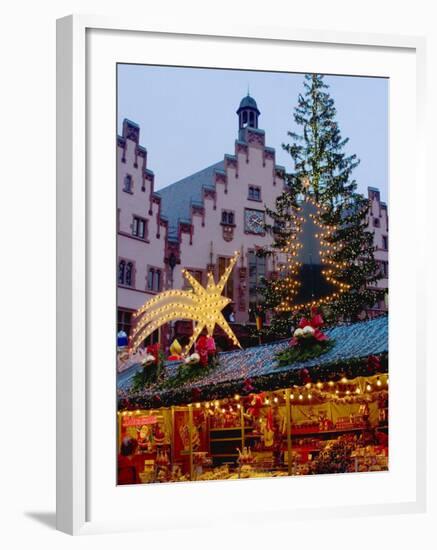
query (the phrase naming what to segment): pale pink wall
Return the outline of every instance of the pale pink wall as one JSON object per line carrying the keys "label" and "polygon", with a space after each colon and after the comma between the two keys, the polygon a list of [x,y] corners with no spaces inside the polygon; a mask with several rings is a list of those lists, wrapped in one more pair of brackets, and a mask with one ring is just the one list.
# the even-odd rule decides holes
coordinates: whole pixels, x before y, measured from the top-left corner
{"label": "pale pink wall", "polygon": [[[266,205],[273,208],[277,197],[282,193],[284,186],[284,175],[282,170],[275,166],[274,150],[264,147],[264,135],[263,131],[247,128],[245,137],[246,143],[236,142],[235,157],[225,157],[225,175],[217,173],[215,195],[204,196],[204,213],[194,209],[191,214],[191,233],[180,232],[180,247],[176,255],[180,257],[180,263],[174,269],[174,288],[182,288],[184,283],[181,273],[182,267],[202,271],[205,282],[207,268],[212,263],[214,267],[216,280],[218,273],[218,257],[231,257],[236,250],[244,252],[233,271],[236,322],[247,322],[249,301],[248,263],[247,256],[249,251],[272,244],[270,235],[258,235],[245,232],[244,214],[245,208],[263,210]],[[118,205],[118,257],[133,261],[135,266],[134,286],[129,288],[118,286],[118,307],[122,309],[135,310],[155,293],[147,291],[147,274],[149,265],[162,269],[161,290],[168,288],[170,282],[165,262],[167,229],[166,222],[160,219],[160,198],[153,194],[155,176],[147,168],[147,154],[145,149],[139,146],[139,127],[130,123],[125,123],[122,136],[118,136],[118,185],[117,189]],[[373,232],[376,248],[375,256],[378,261],[388,261],[388,251],[383,249],[382,235],[388,236],[388,219],[386,206],[380,202],[378,190],[368,188],[371,201],[371,210],[369,214],[369,230]],[[233,239],[229,242],[224,239],[221,217],[223,209],[234,211]],[[146,242],[132,237],[132,223],[134,215],[146,219],[148,226]],[[248,185],[261,187],[261,202],[248,199]],[[132,194],[123,191],[125,174],[130,174],[134,180]],[[276,269],[272,259],[267,258],[266,274]],[[246,308],[244,312],[239,310],[239,299],[243,292]],[[380,288],[388,288],[388,279],[383,279],[376,285]],[[381,302],[378,311],[385,310],[385,305]],[[246,267],[246,277],[241,286],[244,269]],[[379,225],[375,226],[373,219],[379,219]]]}
{"label": "pale pink wall", "polygon": [[[387,205],[385,203],[381,202],[379,190],[375,188],[368,188],[368,195],[370,203],[370,207],[368,219],[369,226],[369,230],[373,232],[374,238],[374,244],[376,248],[374,255],[376,260],[379,262],[385,262],[388,267],[389,226]],[[376,288],[388,290],[388,277],[383,277],[373,286]],[[383,311],[387,311],[386,304],[382,300],[376,309]],[[387,237],[387,248],[384,247],[384,241],[383,237]]]}
{"label": "pale pink wall", "polygon": [[[238,289],[239,267],[247,267],[247,256],[248,250],[266,246],[272,242],[271,237],[245,233],[244,220],[244,208],[263,210],[265,205],[274,208],[275,200],[283,191],[284,185],[283,176],[278,175],[275,170],[274,157],[271,153],[267,159],[264,147],[261,143],[252,142],[248,135],[247,153],[239,150],[238,143],[236,147],[237,167],[228,166],[225,160],[226,182],[217,182],[216,187],[216,199],[209,197],[204,198],[205,217],[198,213],[192,214],[192,240],[188,233],[181,233],[181,264],[174,269],[174,288],[183,287],[182,268],[190,268],[203,270],[205,278],[206,267],[211,261],[211,247],[212,249],[212,263],[216,265],[215,276],[217,281],[219,256],[232,256],[236,250],[244,252],[234,270],[234,302],[238,301]],[[233,240],[229,242],[224,241],[221,220],[222,209],[234,211],[235,223]],[[261,202],[248,200],[248,185],[260,186],[261,190]],[[247,322],[248,313],[239,311],[237,302],[235,309],[237,322]],[[267,258],[267,273],[273,269],[271,261]],[[246,280],[245,300],[248,307],[248,284]],[[263,136],[259,131],[253,135]]]}
{"label": "pale pink wall", "polygon": [[[166,228],[159,224],[159,201],[153,199],[154,175],[147,168],[147,153],[144,148],[139,146],[139,128],[132,124],[125,123],[122,136],[118,137],[117,158],[118,177],[117,182],[118,231],[118,259],[131,260],[134,264],[133,287],[126,287],[118,285],[118,308],[137,310],[153,293],[147,291],[147,269],[149,265],[162,267],[164,263],[164,256]],[[132,231],[133,216],[144,218],[147,222],[146,240],[142,240],[133,236]],[[123,191],[126,174],[131,175],[133,180],[132,194]],[[163,278],[163,287],[165,282]]]}

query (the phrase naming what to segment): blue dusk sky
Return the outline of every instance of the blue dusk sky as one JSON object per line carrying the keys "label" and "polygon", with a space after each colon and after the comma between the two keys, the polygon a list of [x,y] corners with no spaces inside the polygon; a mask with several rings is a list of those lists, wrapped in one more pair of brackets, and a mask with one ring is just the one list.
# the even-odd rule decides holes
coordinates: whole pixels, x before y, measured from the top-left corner
{"label": "blue dusk sky", "polygon": [[[293,112],[299,93],[303,92],[303,74],[215,69],[207,69],[119,64],[118,69],[118,132],[121,133],[123,119],[127,118],[140,125],[140,143],[148,150],[148,166],[155,174],[155,189],[157,190],[223,159],[223,154],[234,154],[234,145],[238,130],[238,118],[236,114],[240,101],[249,89],[260,110],[259,127],[266,131],[266,145],[276,149],[276,163],[285,166],[288,172],[293,169],[293,161],[280,145],[288,142],[287,130],[299,130],[294,123]],[[337,76],[326,76],[325,81],[334,100],[342,136],[350,138],[346,151],[357,154],[361,162],[354,172],[359,191],[367,195],[367,186],[379,187],[382,200],[387,201],[388,195],[388,80],[380,78]]]}

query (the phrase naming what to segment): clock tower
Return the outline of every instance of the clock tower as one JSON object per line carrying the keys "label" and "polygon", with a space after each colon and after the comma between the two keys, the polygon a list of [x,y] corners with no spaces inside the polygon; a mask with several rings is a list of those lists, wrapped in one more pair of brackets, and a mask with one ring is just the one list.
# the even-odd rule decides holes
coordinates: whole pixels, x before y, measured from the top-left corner
{"label": "clock tower", "polygon": [[236,112],[239,118],[239,128],[238,139],[241,141],[245,141],[245,128],[251,128],[258,129],[258,118],[260,114],[255,99],[251,97],[248,93],[241,101],[238,109]]}

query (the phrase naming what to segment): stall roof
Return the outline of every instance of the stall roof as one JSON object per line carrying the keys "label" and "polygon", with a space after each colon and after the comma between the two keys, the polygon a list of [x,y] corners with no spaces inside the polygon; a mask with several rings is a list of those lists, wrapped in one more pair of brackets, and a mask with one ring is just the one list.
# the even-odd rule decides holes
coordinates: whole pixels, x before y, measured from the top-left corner
{"label": "stall roof", "polygon": [[[330,367],[334,371],[336,366],[357,365],[357,360],[361,360],[373,355],[378,356],[388,354],[388,319],[386,315],[372,320],[351,324],[340,325],[326,330],[326,334],[334,341],[333,347],[324,354],[316,358],[283,366],[278,365],[276,354],[287,347],[287,341],[283,341],[219,354],[219,364],[215,369],[206,371],[204,376],[170,390],[160,389],[158,385],[135,393],[136,399],[149,401],[151,397],[162,399],[166,402],[182,402],[195,387],[197,392],[204,392],[206,398],[211,399],[212,394],[223,396],[241,386],[244,381],[249,379],[255,384],[260,380],[259,389],[273,389],[281,387],[281,378],[284,383],[298,383],[297,373],[306,368],[310,375],[314,373],[319,375],[322,368],[324,376],[329,375]],[[128,392],[133,376],[140,368],[137,366],[118,376],[118,386],[120,395]],[[176,374],[179,363],[168,363],[165,376],[171,377]]]}

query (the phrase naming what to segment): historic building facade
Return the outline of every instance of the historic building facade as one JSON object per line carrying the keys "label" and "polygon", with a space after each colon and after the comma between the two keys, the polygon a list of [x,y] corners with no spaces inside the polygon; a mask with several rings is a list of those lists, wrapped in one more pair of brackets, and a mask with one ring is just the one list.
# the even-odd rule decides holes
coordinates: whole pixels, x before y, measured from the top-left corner
{"label": "historic building facade", "polygon": [[[240,257],[224,292],[233,301],[224,313],[229,321],[242,325],[254,321],[254,312],[260,297],[261,277],[267,277],[278,268],[273,258],[261,258],[256,255],[257,248],[269,246],[272,237],[264,232],[265,206],[274,207],[276,198],[284,191],[285,169],[275,163],[275,149],[266,146],[265,132],[258,127],[260,112],[254,99],[248,95],[241,101],[237,112],[238,128],[233,155],[227,154],[218,162],[155,192],[153,171],[148,169],[147,150],[140,145],[140,128],[134,123],[125,119],[122,135],[117,137],[118,171],[117,177],[118,221],[118,330],[130,331],[132,313],[154,294],[169,288],[186,288],[181,269],[189,270],[196,279],[205,284],[207,271],[212,271],[217,279],[223,273],[235,251],[240,251]],[[387,269],[387,208],[379,199],[379,191],[369,187],[369,199],[373,202],[369,218],[369,227],[374,232],[378,259],[382,269]],[[166,329],[156,336],[167,346],[170,337],[192,328],[180,322],[170,335]],[[379,284],[387,286],[387,279]]]}
{"label": "historic building facade", "polygon": [[170,239],[178,243],[180,264],[174,268],[173,279],[175,288],[184,287],[181,268],[188,270],[205,285],[207,272],[212,271],[217,279],[223,273],[235,251],[240,251],[239,261],[230,278],[224,292],[233,302],[233,306],[225,313],[238,323],[246,323],[249,319],[249,310],[253,313],[259,298],[260,279],[275,269],[274,261],[256,256],[257,248],[264,247],[272,242],[271,236],[264,233],[265,206],[274,207],[276,198],[284,191],[285,169],[275,163],[275,150],[265,145],[265,132],[258,128],[259,110],[254,99],[248,95],[241,101],[238,111],[238,137],[233,155],[225,155],[224,159],[159,191],[162,202],[162,213],[168,221]]}
{"label": "historic building facade", "polygon": [[154,173],[147,168],[147,150],[139,144],[140,128],[134,123],[125,119],[123,126],[123,132],[117,139],[117,228],[118,280],[117,301],[118,331],[122,330],[129,334],[132,320],[132,313],[144,303],[146,299],[164,288],[164,256],[167,225],[160,217],[161,199],[154,191]]}
{"label": "historic building facade", "polygon": [[388,211],[387,204],[381,201],[379,189],[372,187],[368,187],[368,196],[370,204],[368,219],[368,229],[373,232],[375,249],[374,256],[380,268],[381,278],[373,288],[377,288],[385,291],[385,298],[376,303],[373,307],[366,312],[368,317],[374,317],[388,311],[388,281],[389,273],[388,250],[388,235],[389,230]]}

